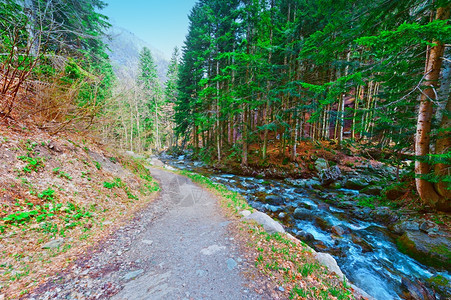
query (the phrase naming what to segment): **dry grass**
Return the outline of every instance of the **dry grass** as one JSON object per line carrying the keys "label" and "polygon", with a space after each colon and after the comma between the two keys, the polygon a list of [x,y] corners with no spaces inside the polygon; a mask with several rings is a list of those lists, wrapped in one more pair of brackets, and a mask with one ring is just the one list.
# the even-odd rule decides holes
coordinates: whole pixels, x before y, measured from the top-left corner
{"label": "dry grass", "polygon": [[[0,296],[4,294],[8,298],[16,298],[22,293],[26,293],[44,281],[46,277],[65,268],[88,248],[107,236],[116,228],[133,217],[134,213],[146,206],[157,195],[155,186],[146,170],[133,161],[115,157],[94,143],[83,140],[80,136],[69,135],[51,136],[45,132],[34,128],[32,132],[18,128],[10,128],[0,127],[0,230],[0,280]],[[64,238],[64,244],[54,249],[41,249],[44,244],[55,238]],[[23,220],[4,220],[11,216],[38,211],[39,213]],[[142,174],[135,174],[122,166],[126,165]],[[37,215],[45,215],[40,221]]]}

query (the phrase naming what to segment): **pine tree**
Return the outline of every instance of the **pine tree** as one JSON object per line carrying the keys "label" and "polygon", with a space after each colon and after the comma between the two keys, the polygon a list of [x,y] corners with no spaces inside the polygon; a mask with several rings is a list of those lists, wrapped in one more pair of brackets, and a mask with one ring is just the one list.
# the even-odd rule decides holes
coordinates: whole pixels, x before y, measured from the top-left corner
{"label": "pine tree", "polygon": [[162,105],[163,93],[158,76],[156,66],[150,50],[146,46],[140,51],[138,81],[140,84],[145,96],[145,105],[147,108],[147,113],[144,117],[144,123],[142,124],[145,139],[149,142],[151,141],[151,134],[153,131],[153,140],[154,146],[157,151],[161,149],[160,128],[160,106]]}
{"label": "pine tree", "polygon": [[175,47],[171,58],[169,64],[167,75],[168,81],[164,84],[166,85],[165,90],[166,101],[170,103],[175,103],[178,96],[178,90],[179,68],[179,63],[180,57],[179,48]]}

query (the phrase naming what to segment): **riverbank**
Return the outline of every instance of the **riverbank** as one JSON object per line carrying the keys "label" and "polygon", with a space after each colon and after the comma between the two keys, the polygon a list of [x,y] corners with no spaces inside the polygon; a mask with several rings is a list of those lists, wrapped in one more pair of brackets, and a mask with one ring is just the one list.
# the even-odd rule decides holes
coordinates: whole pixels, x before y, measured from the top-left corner
{"label": "riverbank", "polygon": [[[252,177],[220,173],[217,169],[196,161],[190,162],[187,156],[179,156],[166,161],[179,168],[185,168],[205,174],[215,181],[221,182],[233,190],[243,194],[252,206],[265,212],[287,225],[290,232],[303,240],[316,250],[330,252],[344,268],[344,272],[351,275],[357,282],[368,279],[369,288],[378,293],[388,289],[400,294],[412,293],[414,289],[426,290],[433,294],[435,290],[444,297],[450,293],[448,288],[449,270],[445,266],[449,255],[446,251],[449,240],[449,216],[445,214],[430,213],[426,214],[420,210],[379,201],[380,196],[365,194],[364,188],[369,186],[372,182],[382,187],[379,191],[383,190],[387,180],[394,177],[392,169],[382,165],[369,164],[365,166],[359,165],[354,168],[344,169],[339,166],[341,178],[325,186],[318,175],[313,178],[275,180],[258,176]],[[411,255],[408,250],[402,247],[403,236],[415,236],[417,245],[414,249],[421,248],[421,254],[416,256],[423,263],[430,264],[421,258],[435,256],[434,252],[441,252],[442,265],[435,270],[421,264],[404,255],[402,251]],[[317,158],[318,164],[313,165],[317,174],[322,174],[315,167],[325,166],[327,170],[336,168],[325,159]],[[420,277],[420,281],[407,282],[407,278]],[[429,247],[423,247],[426,239],[430,239]],[[400,273],[397,269],[402,267],[406,269]],[[366,282],[362,282],[359,286],[365,287]]]}

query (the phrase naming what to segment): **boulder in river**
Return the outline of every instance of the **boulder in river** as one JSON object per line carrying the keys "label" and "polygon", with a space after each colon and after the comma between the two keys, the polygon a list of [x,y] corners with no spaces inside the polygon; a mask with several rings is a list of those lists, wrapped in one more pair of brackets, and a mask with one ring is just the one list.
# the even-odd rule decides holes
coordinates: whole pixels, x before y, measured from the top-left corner
{"label": "boulder in river", "polygon": [[268,204],[266,204],[263,206],[264,210],[269,211],[274,213],[279,211],[283,210],[282,207]]}
{"label": "boulder in river", "polygon": [[297,219],[311,219],[312,217],[312,213],[309,209],[303,208],[296,208],[293,213],[293,217]]}
{"label": "boulder in river", "polygon": [[314,240],[312,243],[313,246],[316,251],[330,251],[329,247],[322,241],[320,240]]}
{"label": "boulder in river", "polygon": [[398,248],[403,252],[411,256],[426,265],[433,266],[437,268],[449,270],[451,269],[451,240],[449,237],[437,236],[431,236],[420,231],[406,231],[402,236],[397,239]]}
{"label": "boulder in river", "polygon": [[436,299],[435,295],[434,295],[428,291],[428,290],[420,281],[416,280],[417,281],[412,281],[406,277],[402,277],[402,287],[404,290],[404,294],[406,297],[406,299],[423,300],[434,300]]}
{"label": "boulder in river", "polygon": [[284,219],[287,218],[287,214],[285,212],[281,212],[278,214],[278,218],[280,219]]}
{"label": "boulder in river", "polygon": [[362,238],[356,235],[352,234],[351,238],[352,238],[353,243],[354,243],[360,246],[362,250],[363,253],[371,252],[373,251],[373,247],[366,241]]}
{"label": "boulder in river", "polygon": [[347,231],[343,228],[341,226],[335,225],[336,226],[332,226],[331,231],[331,232],[337,236],[343,236]]}
{"label": "boulder in river", "polygon": [[276,205],[280,205],[284,203],[284,199],[280,196],[276,195],[267,195],[265,199],[265,202],[271,204]]}
{"label": "boulder in river", "polygon": [[314,236],[310,233],[306,232],[302,230],[296,232],[296,235],[304,241],[313,241],[315,240]]}
{"label": "boulder in river", "polygon": [[326,186],[334,182],[340,178],[341,176],[341,171],[338,166],[334,166],[332,167],[327,169],[323,169],[320,173],[320,177],[322,185]]}
{"label": "boulder in river", "polygon": [[315,215],[314,218],[314,220],[317,226],[324,231],[328,231],[331,227],[331,226],[330,222],[326,219]]}
{"label": "boulder in river", "polygon": [[[321,186],[321,182],[317,180],[312,178],[313,179],[286,179],[285,181],[292,185],[303,188],[310,188],[308,189],[315,188],[320,188]],[[300,191],[301,193],[303,192],[301,191]]]}

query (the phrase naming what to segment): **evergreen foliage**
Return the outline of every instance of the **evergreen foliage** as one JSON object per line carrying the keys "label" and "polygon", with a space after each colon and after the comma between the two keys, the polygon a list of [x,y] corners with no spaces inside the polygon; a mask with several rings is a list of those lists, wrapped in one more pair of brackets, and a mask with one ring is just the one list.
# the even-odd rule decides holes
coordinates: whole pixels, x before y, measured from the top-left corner
{"label": "evergreen foliage", "polygon": [[[296,160],[296,145],[300,139],[324,140],[333,139],[340,145],[347,139],[391,153],[390,163],[398,166],[402,157],[413,156],[415,136],[418,140],[419,101],[430,81],[425,70],[425,54],[445,45],[449,46],[451,37],[449,17],[450,4],[445,1],[362,1],[244,0],[229,1],[199,0],[190,14],[190,25],[184,48],[180,70],[179,93],[175,109],[176,133],[188,140],[198,154],[207,154],[221,161],[224,156],[240,158],[243,165],[248,165],[249,143],[260,144],[262,161],[267,158],[268,145],[278,145],[280,159]],[[449,122],[442,122],[443,114],[449,114],[446,108],[449,97],[444,96],[428,100],[432,103],[430,143],[435,143],[439,132],[449,132]],[[418,161],[426,160],[431,170],[449,154],[449,144],[438,153],[419,154]],[[441,172],[441,182],[449,182],[449,162]],[[442,89],[450,89],[433,82],[436,95],[443,95]],[[442,193],[440,197],[449,199],[450,184]],[[426,178],[430,176],[417,170],[417,174]],[[449,82],[449,78],[440,78],[439,81]],[[445,52],[445,59],[449,59],[449,52]]]}

